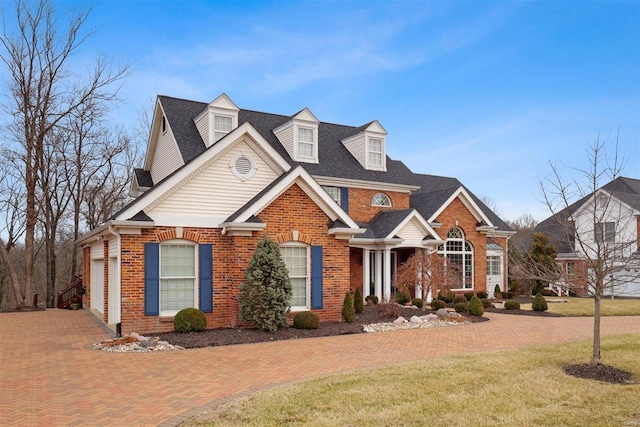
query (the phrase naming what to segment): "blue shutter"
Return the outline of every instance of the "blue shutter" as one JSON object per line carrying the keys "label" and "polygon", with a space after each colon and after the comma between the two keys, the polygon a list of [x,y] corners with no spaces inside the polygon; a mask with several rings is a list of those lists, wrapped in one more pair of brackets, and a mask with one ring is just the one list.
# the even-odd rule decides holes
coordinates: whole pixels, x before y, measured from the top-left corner
{"label": "blue shutter", "polygon": [[200,309],[204,312],[212,312],[213,310],[212,302],[213,290],[213,282],[212,278],[213,274],[212,248],[212,244],[199,244],[199,287]]}
{"label": "blue shutter", "polygon": [[155,316],[159,315],[159,243],[145,243],[144,258],[144,281],[145,285],[144,292],[144,303],[145,315],[151,316]]}
{"label": "blue shutter", "polygon": [[348,187],[342,187],[341,190],[341,199],[340,197],[341,202],[341,206],[343,209],[348,215],[349,211],[349,194]]}
{"label": "blue shutter", "polygon": [[311,305],[313,309],[323,309],[323,263],[322,256],[323,250],[322,246],[311,246]]}

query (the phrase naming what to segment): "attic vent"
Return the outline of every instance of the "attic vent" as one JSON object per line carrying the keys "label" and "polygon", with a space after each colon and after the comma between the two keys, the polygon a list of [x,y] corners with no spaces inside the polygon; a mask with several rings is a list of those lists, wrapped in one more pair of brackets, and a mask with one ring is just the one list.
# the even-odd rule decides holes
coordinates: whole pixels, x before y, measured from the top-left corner
{"label": "attic vent", "polygon": [[229,165],[233,174],[238,178],[243,181],[250,179],[255,174],[256,170],[256,166],[254,161],[251,156],[243,152],[240,152],[234,156]]}

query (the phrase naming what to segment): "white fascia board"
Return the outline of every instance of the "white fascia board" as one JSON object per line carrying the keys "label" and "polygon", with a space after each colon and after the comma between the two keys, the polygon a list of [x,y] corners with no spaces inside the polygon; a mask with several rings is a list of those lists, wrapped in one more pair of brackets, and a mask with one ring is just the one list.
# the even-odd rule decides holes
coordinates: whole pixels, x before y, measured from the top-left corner
{"label": "white fascia board", "polygon": [[266,228],[266,224],[262,223],[257,223],[235,222],[227,222],[219,224],[219,227],[222,228],[221,234],[229,233],[230,235],[234,233],[241,232],[239,233],[246,232],[261,231]]}
{"label": "white fascia board", "polygon": [[366,129],[366,131],[370,132],[375,133],[386,135],[388,134],[386,130],[380,123],[378,120],[374,120]]}
{"label": "white fascia board", "polygon": [[493,224],[473,200],[463,186],[460,186],[434,214],[429,218],[428,222],[435,222],[436,218],[449,206],[452,201],[459,197],[461,201],[478,222],[483,221],[489,226],[493,227]]}
{"label": "white fascia board", "polygon": [[120,218],[128,218],[133,216],[138,212],[144,210],[153,205],[170,192],[175,187],[189,179],[202,167],[236,141],[246,134],[256,142],[274,161],[279,166],[286,172],[291,169],[291,165],[270,145],[250,123],[245,122],[222,138],[189,163],[167,178],[159,184],[152,188],[150,193],[141,199],[132,203],[129,207],[118,216]]}
{"label": "white fascia board", "polygon": [[428,234],[432,236],[437,239],[441,239],[437,233],[428,223],[417,210],[413,209],[401,223],[386,237],[390,237],[398,234],[398,232],[408,224],[414,218],[418,220],[425,234]]}
{"label": "white fascia board", "polygon": [[349,241],[351,247],[368,248],[374,248],[379,249],[381,245],[386,246],[397,247],[403,243],[404,239],[399,238],[383,239],[374,239],[358,238],[354,238]]}
{"label": "white fascia board", "polygon": [[232,110],[239,111],[239,108],[237,106],[226,93],[222,93],[209,104],[210,107],[219,108],[227,110]]}
{"label": "white fascia board", "polygon": [[344,187],[365,189],[383,191],[389,191],[405,193],[410,193],[419,189],[421,187],[410,185],[379,182],[359,180],[321,176],[314,176],[314,178],[320,185],[329,186]]}
{"label": "white fascia board", "polygon": [[366,229],[356,229],[340,227],[335,227],[328,230],[328,234],[332,235],[336,235],[337,238],[342,238],[351,239],[354,235],[358,235],[366,233]]}
{"label": "white fascia board", "polygon": [[[258,213],[271,203],[270,202],[285,191],[299,179],[312,189],[316,194],[332,212],[336,218],[340,220],[351,229],[361,229],[349,216],[324,190],[311,176],[302,166],[298,166],[284,179],[272,188],[264,195],[245,210],[236,220],[238,222],[243,222],[247,220],[252,216]],[[307,190],[302,186],[303,191]],[[319,205],[324,210],[324,207]]]}
{"label": "white fascia board", "polygon": [[487,237],[493,237],[508,238],[518,233],[515,231],[506,231],[494,229],[487,232]]}
{"label": "white fascia board", "polygon": [[110,220],[79,237],[74,244],[80,245],[93,239],[103,235],[110,235],[112,234],[108,231],[110,226],[113,227],[123,229],[127,228],[132,229],[153,228],[156,223],[147,221],[114,220]]}

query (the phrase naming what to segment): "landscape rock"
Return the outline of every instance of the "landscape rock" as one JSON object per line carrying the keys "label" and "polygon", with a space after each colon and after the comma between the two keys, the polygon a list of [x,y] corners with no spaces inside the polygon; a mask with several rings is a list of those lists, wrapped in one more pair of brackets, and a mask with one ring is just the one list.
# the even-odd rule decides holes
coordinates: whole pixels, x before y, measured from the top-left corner
{"label": "landscape rock", "polygon": [[420,319],[421,319],[426,322],[431,321],[437,320],[439,317],[435,314],[431,313],[420,317]]}
{"label": "landscape rock", "polygon": [[450,317],[450,314],[446,309],[442,308],[437,310],[436,315],[441,318],[445,318],[445,319]]}
{"label": "landscape rock", "polygon": [[419,318],[421,317],[415,316],[413,316],[410,318],[410,322],[413,323],[423,323],[423,320]]}
{"label": "landscape rock", "polygon": [[405,323],[408,321],[403,317],[401,316],[399,317],[393,321],[393,324],[400,324]]}

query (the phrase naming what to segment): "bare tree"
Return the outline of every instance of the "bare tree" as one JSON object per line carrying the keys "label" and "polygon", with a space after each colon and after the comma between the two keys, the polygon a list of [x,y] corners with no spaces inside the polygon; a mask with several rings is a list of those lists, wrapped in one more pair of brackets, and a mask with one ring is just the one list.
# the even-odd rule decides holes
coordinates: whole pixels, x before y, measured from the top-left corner
{"label": "bare tree", "polygon": [[601,321],[601,300],[607,291],[618,284],[640,279],[637,272],[638,260],[634,255],[638,249],[637,220],[615,194],[615,189],[603,190],[603,184],[609,181],[613,181],[620,177],[625,163],[624,159],[618,157],[617,140],[614,148],[608,148],[606,140],[601,140],[599,136],[587,147],[587,156],[589,163],[588,168],[568,168],[578,176],[573,179],[565,178],[565,170],[555,163],[550,163],[551,174],[540,182],[541,192],[546,207],[557,220],[557,227],[560,231],[560,235],[570,243],[582,262],[587,264],[586,275],[580,279],[588,283],[589,291],[594,299],[594,317],[592,365],[601,365],[600,325]]}
{"label": "bare tree", "polygon": [[114,86],[128,73],[126,67],[113,70],[106,59],[98,59],[92,69],[85,73],[75,75],[70,72],[70,60],[91,34],[82,35],[81,30],[88,16],[88,12],[82,12],[72,18],[66,27],[60,25],[51,3],[47,0],[41,0],[33,6],[25,0],[17,0],[16,7],[17,31],[11,31],[5,21],[0,39],[3,50],[0,55],[9,75],[10,103],[4,106],[13,119],[10,129],[11,134],[20,147],[25,190],[25,275],[24,304],[31,299],[34,289],[33,280],[35,256],[35,236],[38,217],[38,191],[45,154],[45,145],[56,141],[49,137],[65,118],[83,106],[96,100],[109,101],[115,100],[118,88]]}
{"label": "bare tree", "polygon": [[420,249],[410,256],[408,260],[397,269],[396,274],[396,287],[414,296],[418,290],[425,303],[431,293],[432,298],[436,298],[439,292],[445,292],[451,290],[454,284],[458,285],[461,281],[461,275],[457,267],[451,264],[448,265],[445,258],[436,252]]}

